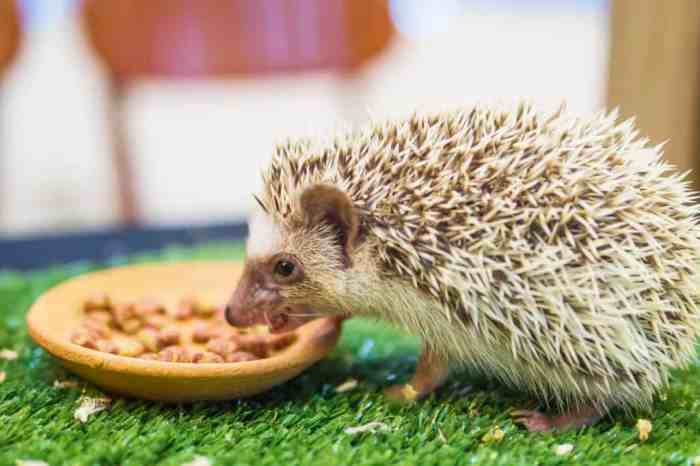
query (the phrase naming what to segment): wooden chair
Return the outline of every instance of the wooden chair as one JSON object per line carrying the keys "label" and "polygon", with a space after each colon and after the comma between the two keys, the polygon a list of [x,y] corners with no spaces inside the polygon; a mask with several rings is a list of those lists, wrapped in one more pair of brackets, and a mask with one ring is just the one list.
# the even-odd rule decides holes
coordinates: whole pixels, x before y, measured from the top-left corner
{"label": "wooden chair", "polygon": [[[21,25],[18,7],[14,0],[0,0],[0,83],[6,72],[16,56],[21,42]],[[2,136],[2,128],[0,128],[0,145],[4,139]],[[0,192],[3,184],[0,180]],[[0,201],[2,200],[2,196],[0,196]]]}
{"label": "wooden chair", "polygon": [[4,73],[15,57],[19,47],[21,32],[19,13],[15,0],[0,0],[0,75]]}
{"label": "wooden chair", "polygon": [[323,70],[336,72],[345,79],[352,80],[366,63],[388,46],[394,33],[385,0],[83,0],[81,11],[87,39],[109,73],[111,84],[110,114],[113,140],[113,160],[119,195],[121,215],[124,223],[133,224],[140,221],[124,122],[123,108],[128,84],[140,78],[176,79],[183,78],[234,78]]}

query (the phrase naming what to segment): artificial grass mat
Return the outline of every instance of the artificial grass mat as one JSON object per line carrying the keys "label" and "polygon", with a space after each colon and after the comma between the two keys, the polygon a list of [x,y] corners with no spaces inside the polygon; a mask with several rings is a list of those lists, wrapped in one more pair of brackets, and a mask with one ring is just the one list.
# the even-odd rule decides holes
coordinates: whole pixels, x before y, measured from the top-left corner
{"label": "artificial grass mat", "polygon": [[[0,271],[0,348],[16,349],[20,356],[14,361],[0,361],[0,368],[8,377],[0,386],[0,465],[14,465],[17,459],[43,460],[52,465],[180,465],[198,456],[207,457],[212,464],[271,465],[299,465],[470,464],[489,465],[618,464],[643,465],[660,464],[699,465],[700,457],[700,364],[676,374],[667,395],[657,402],[652,413],[621,414],[583,431],[544,435],[529,434],[511,422],[508,411],[523,406],[528,399],[489,382],[473,379],[467,374],[453,376],[448,384],[428,399],[409,406],[396,406],[385,402],[380,389],[408,377],[414,367],[418,349],[416,341],[370,321],[346,322],[338,348],[328,357],[292,381],[249,400],[176,406],[115,398],[111,410],[98,413],[81,425],[72,417],[82,390],[91,396],[100,393],[90,386],[62,389],[52,388],[55,379],[79,379],[65,372],[56,360],[32,342],[26,331],[24,317],[29,306],[46,289],[66,279],[96,269],[92,264],[80,263],[24,274]],[[116,260],[114,264],[195,259],[241,258],[242,252],[239,245],[219,244],[188,249],[172,248],[149,255]],[[390,431],[349,435],[343,429],[376,421],[386,423]],[[634,424],[640,415],[653,421],[653,430],[648,440],[641,442]],[[335,387],[351,377],[360,382],[354,390],[337,394]],[[483,437],[497,426],[505,434],[501,441],[484,442]],[[568,456],[557,456],[555,446],[568,443],[575,447]]]}

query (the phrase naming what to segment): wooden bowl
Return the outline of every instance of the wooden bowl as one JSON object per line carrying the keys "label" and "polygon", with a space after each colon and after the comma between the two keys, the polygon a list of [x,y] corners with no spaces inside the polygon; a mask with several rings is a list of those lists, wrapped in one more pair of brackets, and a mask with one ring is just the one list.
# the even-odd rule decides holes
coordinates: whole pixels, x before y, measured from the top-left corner
{"label": "wooden bowl", "polygon": [[336,320],[328,318],[314,320],[297,329],[297,339],[283,351],[266,359],[237,363],[205,363],[201,364],[161,362],[109,354],[82,347],[69,341],[69,336],[84,317],[82,306],[87,297],[103,291],[119,301],[134,301],[147,296],[155,297],[167,306],[172,306],[184,296],[194,295],[211,302],[226,302],[241,273],[242,264],[229,262],[188,262],[186,263],[130,266],[105,270],[77,277],[49,290],[34,303],[27,316],[29,333],[36,342],[61,361],[65,367],[106,391],[125,396],[165,402],[186,402],[202,400],[223,400],[249,396],[263,392],[294,377],[329,353],[337,342],[341,326]]}

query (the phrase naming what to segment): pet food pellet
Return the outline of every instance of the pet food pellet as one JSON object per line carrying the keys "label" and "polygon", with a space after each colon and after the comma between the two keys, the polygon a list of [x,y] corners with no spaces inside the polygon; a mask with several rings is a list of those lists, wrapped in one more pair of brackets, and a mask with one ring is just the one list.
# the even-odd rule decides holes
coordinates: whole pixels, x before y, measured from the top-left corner
{"label": "pet food pellet", "polygon": [[192,318],[193,314],[193,310],[191,305],[183,304],[181,303],[177,308],[174,315],[175,319],[180,320],[186,320]]}
{"label": "pet food pellet", "polygon": [[265,336],[261,335],[254,335],[250,334],[244,335],[237,335],[233,334],[230,339],[236,343],[239,347],[242,350],[253,354],[260,358],[263,358],[267,356],[267,346]]}
{"label": "pet food pellet", "polygon": [[258,360],[259,358],[254,355],[250,353],[241,351],[237,351],[226,355],[224,358],[225,362],[230,363],[246,362],[249,361]]}
{"label": "pet food pellet", "polygon": [[223,358],[217,354],[210,352],[200,352],[193,355],[192,362],[197,363],[220,363],[225,362]]}
{"label": "pet food pellet", "polygon": [[138,332],[142,327],[142,323],[139,319],[135,318],[130,318],[121,322],[120,326],[123,331],[128,334],[134,334]]}
{"label": "pet food pellet", "polygon": [[131,318],[136,317],[133,305],[128,304],[119,303],[121,304],[114,305],[111,310],[114,320],[119,324],[124,321]]}
{"label": "pet food pellet", "polygon": [[112,315],[109,311],[103,310],[96,310],[90,312],[87,317],[85,321],[91,321],[98,322],[105,325],[110,325],[113,321]]}
{"label": "pet food pellet", "polygon": [[214,315],[216,311],[216,307],[209,304],[203,303],[196,303],[193,308],[194,314],[200,317],[204,318],[208,318]]}
{"label": "pet food pellet", "polygon": [[195,343],[205,343],[213,339],[221,338],[224,332],[220,329],[217,329],[209,325],[204,323],[200,323],[195,326],[193,330],[192,338]]}
{"label": "pet food pellet", "polygon": [[89,334],[86,330],[78,330],[73,333],[70,338],[70,341],[80,346],[92,349],[98,349],[96,344],[97,340],[94,336]]}
{"label": "pet food pellet", "polygon": [[116,343],[118,350],[118,354],[123,356],[132,357],[141,355],[144,351],[145,347],[141,342],[131,339],[127,340],[123,340]]}
{"label": "pet food pellet", "polygon": [[89,333],[100,338],[111,338],[111,331],[107,325],[96,320],[86,319],[83,323],[83,328]]}
{"label": "pet food pellet", "polygon": [[100,351],[112,354],[117,354],[119,350],[115,343],[111,341],[107,340],[97,340],[96,345],[96,349]]}
{"label": "pet food pellet", "polygon": [[211,339],[210,330],[207,324],[200,323],[194,326],[193,330],[192,337],[193,342],[198,343],[204,343]]}
{"label": "pet food pellet", "polygon": [[157,315],[152,315],[144,317],[144,326],[149,327],[160,330],[164,327],[169,324],[169,320],[167,316],[161,315],[155,314]]}
{"label": "pet food pellet", "polygon": [[[118,304],[112,308],[112,314],[114,322],[114,326],[119,329],[123,329],[123,327],[126,322],[136,318],[133,309],[132,305],[122,304]],[[130,322],[126,324],[127,328],[131,328],[134,324]]]}
{"label": "pet food pellet", "polygon": [[138,339],[148,351],[154,353],[160,350],[161,346],[158,339],[158,332],[154,330],[149,328],[145,328],[138,332],[136,336]]}
{"label": "pet food pellet", "polygon": [[206,347],[208,351],[212,352],[224,357],[228,354],[235,352],[239,349],[239,345],[235,342],[231,340],[223,338],[217,338],[219,339],[210,340]]}
{"label": "pet food pellet", "polygon": [[188,362],[192,360],[187,353],[186,349],[176,346],[169,346],[158,353],[158,359],[165,362]]}
{"label": "pet food pellet", "polygon": [[178,344],[180,340],[180,330],[175,326],[170,326],[162,329],[157,335],[158,343],[162,346],[168,346]]}
{"label": "pet food pellet", "polygon": [[87,299],[84,303],[83,309],[86,311],[101,310],[109,310],[111,306],[111,300],[107,294],[103,293],[104,294],[97,294]]}

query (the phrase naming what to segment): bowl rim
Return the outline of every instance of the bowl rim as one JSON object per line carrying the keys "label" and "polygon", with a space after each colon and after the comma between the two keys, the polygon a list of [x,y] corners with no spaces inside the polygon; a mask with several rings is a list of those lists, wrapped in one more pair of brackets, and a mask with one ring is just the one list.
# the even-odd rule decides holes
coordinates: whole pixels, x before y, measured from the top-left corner
{"label": "bowl rim", "polygon": [[71,342],[66,338],[60,338],[47,331],[40,317],[51,309],[47,304],[55,294],[61,293],[66,286],[101,275],[105,275],[118,271],[127,271],[133,269],[156,269],[166,267],[181,267],[191,265],[205,266],[210,264],[223,265],[221,264],[242,265],[241,261],[215,261],[194,260],[184,261],[127,265],[98,270],[65,280],[45,291],[31,306],[25,318],[29,334],[35,342],[57,358],[68,362],[101,370],[143,376],[156,376],[161,378],[188,379],[228,378],[232,376],[250,376],[272,374],[277,372],[306,366],[318,360],[331,351],[334,345],[328,346],[318,342],[317,338],[319,328],[325,325],[330,318],[321,318],[310,321],[293,331],[298,337],[285,351],[268,358],[235,363],[188,363],[155,361],[106,353],[83,347]]}

